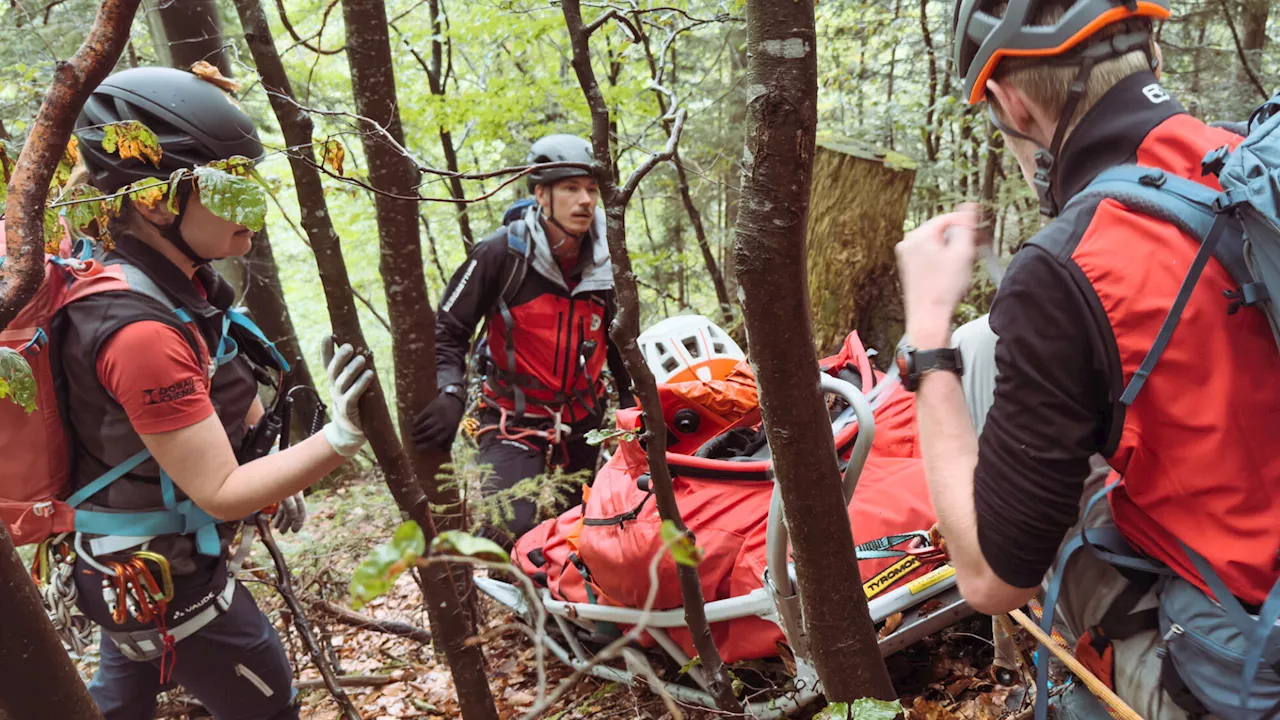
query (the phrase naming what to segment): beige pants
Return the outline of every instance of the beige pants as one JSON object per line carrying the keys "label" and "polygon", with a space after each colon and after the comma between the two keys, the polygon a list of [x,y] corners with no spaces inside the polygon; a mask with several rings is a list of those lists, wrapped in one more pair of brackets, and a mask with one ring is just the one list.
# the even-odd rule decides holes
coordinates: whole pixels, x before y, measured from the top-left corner
{"label": "beige pants", "polygon": [[[1054,624],[1072,646],[1081,633],[1097,624],[1128,581],[1111,566],[1085,550],[1075,554],[1066,566]],[[1190,717],[1163,692],[1160,682],[1161,659],[1156,652],[1163,644],[1156,629],[1113,643],[1115,692],[1146,720],[1181,720]],[[996,377],[994,352],[997,339],[985,315],[956,329],[952,342],[960,351],[964,368],[962,385],[975,430],[980,435],[993,400]],[[1105,484],[1110,470],[1103,458],[1095,456],[1091,464],[1093,471],[1086,482],[1081,507]],[[1067,534],[1070,538],[1082,527],[1094,527],[1111,522],[1109,505],[1101,502]],[[1014,656],[1014,645],[998,623],[992,623],[998,656]],[[1150,593],[1134,609],[1141,610],[1156,606],[1154,593]]]}

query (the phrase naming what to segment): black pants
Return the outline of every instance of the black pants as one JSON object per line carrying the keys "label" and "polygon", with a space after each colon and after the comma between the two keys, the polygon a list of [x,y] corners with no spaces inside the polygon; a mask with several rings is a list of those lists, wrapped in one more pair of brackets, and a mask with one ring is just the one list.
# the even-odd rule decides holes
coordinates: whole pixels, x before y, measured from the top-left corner
{"label": "black pants", "polygon": [[[176,644],[171,683],[160,683],[160,659],[140,663],[127,658],[105,634],[101,634],[99,667],[88,688],[106,720],[152,720],[155,716],[158,693],[180,684],[219,720],[299,720],[299,711],[292,686],[293,673],[280,637],[245,586],[238,584],[229,608],[202,629]],[[82,611],[91,618],[100,617],[105,607],[98,592],[91,595],[93,583],[79,583]],[[175,602],[171,610],[190,606]]]}
{"label": "black pants", "polygon": [[[491,495],[501,490],[510,489],[522,480],[546,473],[548,441],[539,437],[533,437],[516,440],[505,438],[496,430],[482,434],[479,444],[478,462],[492,466],[494,475],[481,491],[485,495]],[[561,446],[553,449],[552,462],[564,461],[567,454],[567,463],[562,469],[566,474],[583,470],[594,471],[601,447],[588,444],[583,437],[586,431],[599,426],[598,420],[575,427]],[[503,527],[485,527],[481,533],[507,548],[511,547],[517,538],[537,525],[539,520],[535,501],[522,499],[512,502],[513,518]],[[481,413],[481,426],[485,427],[497,424],[497,413]],[[553,508],[557,515],[577,503],[571,498],[561,507]]]}

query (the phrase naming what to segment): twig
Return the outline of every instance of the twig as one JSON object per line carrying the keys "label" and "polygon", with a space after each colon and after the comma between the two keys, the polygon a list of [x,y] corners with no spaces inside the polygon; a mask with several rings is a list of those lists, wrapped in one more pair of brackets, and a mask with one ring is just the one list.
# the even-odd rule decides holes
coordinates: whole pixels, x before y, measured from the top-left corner
{"label": "twig", "polygon": [[[21,0],[12,0],[12,3],[18,7],[24,14],[31,25],[31,32],[40,40],[47,50],[51,58],[56,66],[60,61],[55,50],[45,37],[36,29],[34,18]],[[48,20],[48,10],[51,8],[46,8],[45,13],[45,23],[47,26]]]}
{"label": "twig", "polygon": [[[298,35],[289,19],[283,0],[276,0],[277,9],[283,25],[288,33],[295,41],[297,45],[301,45],[315,53],[323,55],[333,55],[345,51],[345,45],[336,49],[328,50],[313,46]],[[323,16],[326,22],[330,11],[337,1],[334,0],[326,9]],[[320,38],[325,28],[325,24],[322,20],[321,29],[312,38]]]}
{"label": "twig", "polygon": [[625,184],[618,192],[618,203],[625,205],[644,177],[658,165],[664,162],[671,160],[675,153],[682,133],[687,114],[685,108],[680,108],[676,113],[668,141],[663,151],[652,155],[639,167],[633,172]]}
{"label": "twig", "polygon": [[302,595],[300,599],[312,608],[357,629],[373,631],[405,638],[423,644],[432,643],[432,637],[429,631],[407,623],[397,621],[376,619],[356,612],[315,596]]}
{"label": "twig", "polygon": [[1218,0],[1222,8],[1224,17],[1228,26],[1239,58],[1244,70],[1253,85],[1265,100],[1269,95],[1259,77],[1255,73],[1249,63],[1236,27],[1226,0]]}
{"label": "twig", "polygon": [[311,656],[312,661],[321,674],[323,681],[348,720],[361,720],[361,715],[343,690],[332,668],[317,643],[313,634],[304,608],[292,590],[291,573],[281,552],[273,537],[269,517],[259,514],[255,520],[260,535],[271,556],[276,569],[278,589],[291,611],[294,625]]}
{"label": "twig", "polygon": [[[387,675],[345,675],[336,677],[336,683],[342,687],[359,687],[382,686],[395,682],[393,678]],[[305,689],[315,689],[327,686],[327,679],[314,679],[300,680],[294,683],[293,687],[300,690]]]}
{"label": "twig", "polygon": [[[1008,615],[1047,648],[1082,681],[1095,696],[1109,707],[1114,716],[1122,720],[1142,720],[1141,716],[1135,711],[1073,656],[1069,651],[1063,648],[1048,635],[1021,610],[1013,610]],[[1047,660],[1042,657],[1042,662]]]}

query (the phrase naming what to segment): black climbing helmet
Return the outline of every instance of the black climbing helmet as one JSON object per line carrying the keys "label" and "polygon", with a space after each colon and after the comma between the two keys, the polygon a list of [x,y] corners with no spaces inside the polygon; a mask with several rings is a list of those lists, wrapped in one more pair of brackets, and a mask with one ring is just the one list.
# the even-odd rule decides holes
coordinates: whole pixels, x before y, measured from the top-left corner
{"label": "black climbing helmet", "polygon": [[[108,193],[141,179],[151,177],[167,179],[175,170],[187,169],[239,155],[257,160],[264,152],[251,118],[223,90],[191,73],[171,68],[147,67],[126,70],[108,77],[93,91],[76,121],[75,134],[93,186]],[[147,161],[123,158],[102,148],[105,124],[137,120],[156,134],[163,153],[158,168]]]}
{"label": "black climbing helmet", "polygon": [[1145,18],[1152,22],[1170,17],[1170,0],[1075,0],[1069,4],[1063,17],[1052,25],[1034,25],[1034,17],[1047,0],[1009,0],[1003,15],[997,16],[988,11],[995,3],[991,0],[956,0],[953,19],[953,50],[956,69],[963,82],[961,97],[972,105],[984,99],[986,81],[992,77],[1000,61],[1009,57],[1045,58],[1047,62],[1068,61],[1105,28],[1135,18]]}
{"label": "black climbing helmet", "polygon": [[[566,134],[553,134],[540,139],[532,145],[526,161],[528,165],[553,162],[577,162],[589,164],[594,162],[593,148],[589,142],[577,136]],[[536,186],[555,182],[566,178],[590,176],[590,172],[584,169],[568,167],[559,167],[534,171],[528,175],[528,187],[531,194]]]}

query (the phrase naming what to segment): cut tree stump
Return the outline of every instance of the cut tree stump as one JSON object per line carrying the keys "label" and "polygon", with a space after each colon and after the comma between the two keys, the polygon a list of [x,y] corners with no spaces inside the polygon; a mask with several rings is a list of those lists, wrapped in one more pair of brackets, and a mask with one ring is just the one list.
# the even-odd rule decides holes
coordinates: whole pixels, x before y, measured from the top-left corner
{"label": "cut tree stump", "polygon": [[816,150],[807,235],[808,280],[815,341],[820,357],[835,352],[851,330],[857,329],[864,345],[880,350],[884,358],[890,355],[902,333],[904,319],[893,246],[901,240],[915,173],[915,162],[905,156],[844,139],[819,139]]}

